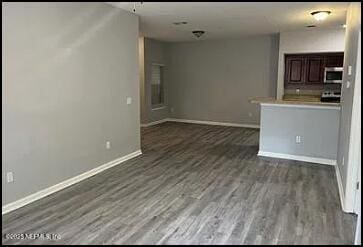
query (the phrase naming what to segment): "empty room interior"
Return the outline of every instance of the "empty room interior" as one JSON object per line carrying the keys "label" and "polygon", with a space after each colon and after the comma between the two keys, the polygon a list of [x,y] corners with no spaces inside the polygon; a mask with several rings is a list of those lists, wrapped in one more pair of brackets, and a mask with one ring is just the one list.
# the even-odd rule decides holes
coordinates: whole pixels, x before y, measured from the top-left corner
{"label": "empty room interior", "polygon": [[268,245],[361,245],[361,2],[2,2],[2,244],[10,245]]}

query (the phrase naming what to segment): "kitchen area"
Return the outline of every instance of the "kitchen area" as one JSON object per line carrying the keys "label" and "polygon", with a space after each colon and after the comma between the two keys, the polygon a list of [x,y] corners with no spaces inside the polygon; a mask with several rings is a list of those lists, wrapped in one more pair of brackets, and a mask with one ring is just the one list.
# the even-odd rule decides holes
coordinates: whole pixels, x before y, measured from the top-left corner
{"label": "kitchen area", "polygon": [[283,92],[282,97],[278,98],[258,97],[250,99],[250,103],[255,103],[260,105],[260,138],[258,155],[262,156],[294,160],[302,161],[327,165],[336,165],[337,161],[338,140],[340,116],[341,87],[342,87],[344,52],[325,52],[315,53],[289,53],[283,54]]}
{"label": "kitchen area", "polygon": [[344,55],[343,51],[338,53],[324,53],[290,54],[285,54],[285,67],[284,94],[283,99],[288,100],[298,100],[318,102],[332,102],[339,103],[341,95],[341,86],[343,75],[343,65]]}

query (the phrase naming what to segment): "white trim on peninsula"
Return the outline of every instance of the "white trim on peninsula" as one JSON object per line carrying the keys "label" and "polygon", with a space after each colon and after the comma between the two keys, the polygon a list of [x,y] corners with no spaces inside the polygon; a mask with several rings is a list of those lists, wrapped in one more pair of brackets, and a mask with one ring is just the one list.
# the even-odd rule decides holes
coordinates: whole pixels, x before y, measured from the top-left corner
{"label": "white trim on peninsula", "polygon": [[138,156],[142,154],[141,149],[134,152],[116,159],[76,176],[71,178],[52,186],[27,196],[14,202],[2,206],[2,215],[3,215],[33,202],[59,191],[88,178],[114,166],[118,165],[126,161]]}
{"label": "white trim on peninsula", "polygon": [[266,106],[283,107],[298,108],[302,108],[319,109],[329,109],[340,110],[341,107],[340,106],[330,105],[321,105],[299,104],[295,104],[291,103],[291,104],[284,103],[278,104],[280,103],[260,103],[261,105]]}
{"label": "white trim on peninsula", "polygon": [[328,159],[322,158],[312,157],[296,155],[287,154],[271,152],[262,151],[258,151],[258,156],[262,156],[276,158],[287,159],[300,161],[307,162],[322,164],[336,166],[336,160],[332,159]]}
{"label": "white trim on peninsula", "polygon": [[339,110],[341,107],[340,103],[329,102],[311,101],[302,99],[300,100],[295,100],[277,99],[270,97],[257,97],[249,99],[249,102],[255,104],[260,104],[266,106],[267,106],[290,107],[320,109],[334,109]]}

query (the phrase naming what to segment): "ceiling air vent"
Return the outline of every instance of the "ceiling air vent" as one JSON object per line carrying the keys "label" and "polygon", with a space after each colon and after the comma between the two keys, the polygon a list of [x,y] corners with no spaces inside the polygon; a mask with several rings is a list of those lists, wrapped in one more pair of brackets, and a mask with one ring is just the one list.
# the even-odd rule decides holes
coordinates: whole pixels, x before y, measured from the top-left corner
{"label": "ceiling air vent", "polygon": [[175,22],[172,24],[177,25],[185,25],[189,23],[185,21],[178,21],[180,22]]}

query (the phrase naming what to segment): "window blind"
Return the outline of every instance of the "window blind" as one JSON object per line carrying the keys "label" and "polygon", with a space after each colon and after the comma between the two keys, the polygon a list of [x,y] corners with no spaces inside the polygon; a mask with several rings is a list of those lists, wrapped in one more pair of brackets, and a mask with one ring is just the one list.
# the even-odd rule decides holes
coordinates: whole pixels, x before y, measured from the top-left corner
{"label": "window blind", "polygon": [[161,66],[157,65],[152,65],[151,83],[153,85],[160,85],[161,83]]}

